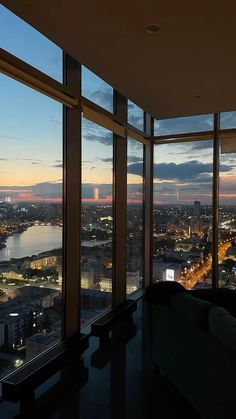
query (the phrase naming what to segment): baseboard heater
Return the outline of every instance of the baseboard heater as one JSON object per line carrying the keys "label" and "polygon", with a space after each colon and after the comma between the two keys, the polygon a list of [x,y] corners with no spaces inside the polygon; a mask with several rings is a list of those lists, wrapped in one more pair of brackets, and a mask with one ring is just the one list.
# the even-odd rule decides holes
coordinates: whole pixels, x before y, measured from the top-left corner
{"label": "baseboard heater", "polygon": [[74,336],[62,342],[60,342],[30,361],[1,380],[2,388],[2,399],[14,402],[22,401],[27,395],[31,394],[31,397],[36,388],[58,371],[81,356],[85,349],[87,349],[89,345],[89,336],[81,333],[80,335]]}

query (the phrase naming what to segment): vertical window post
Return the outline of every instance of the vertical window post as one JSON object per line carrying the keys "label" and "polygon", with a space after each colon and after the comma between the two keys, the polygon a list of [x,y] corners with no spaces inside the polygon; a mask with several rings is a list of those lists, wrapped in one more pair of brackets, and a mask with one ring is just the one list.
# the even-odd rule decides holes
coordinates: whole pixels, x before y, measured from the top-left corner
{"label": "vertical window post", "polygon": [[[144,160],[144,225],[144,286],[148,286],[152,280],[152,275],[153,233],[153,144],[150,139],[150,143],[145,145]],[[144,129],[147,136],[153,137],[153,132],[154,120],[149,114],[145,113],[144,116]]]}
{"label": "vertical window post", "polygon": [[[79,332],[80,328],[80,224],[81,202],[81,107],[80,102],[77,108],[71,109],[64,107],[64,221],[65,225],[64,232],[64,279],[65,322],[64,327],[64,336],[69,337]],[[64,54],[64,84],[68,85],[74,93],[75,97],[81,98],[81,68],[79,63],[67,54]]]}
{"label": "vertical window post", "polygon": [[[113,305],[117,305],[125,301],[126,297],[126,258],[127,226],[127,137],[123,138],[115,134],[114,135],[114,201],[114,250],[113,289]],[[123,123],[127,124],[127,99],[114,90],[114,113]]]}
{"label": "vertical window post", "polygon": [[214,134],[213,157],[213,182],[212,205],[212,287],[214,288],[218,287],[219,268],[218,253],[218,243],[219,211],[219,112],[214,115]]}

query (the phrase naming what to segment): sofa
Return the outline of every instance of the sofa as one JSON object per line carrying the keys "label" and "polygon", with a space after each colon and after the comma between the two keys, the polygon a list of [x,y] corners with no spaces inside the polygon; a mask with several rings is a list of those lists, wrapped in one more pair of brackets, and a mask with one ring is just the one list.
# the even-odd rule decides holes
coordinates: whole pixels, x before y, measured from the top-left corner
{"label": "sofa", "polygon": [[[161,281],[147,288],[146,295],[147,311],[153,361],[182,394],[203,419],[232,419],[236,417],[236,319],[234,315],[236,311],[236,292],[222,289],[222,291],[210,290],[197,292],[188,291],[178,283],[174,282]],[[227,310],[227,301],[229,301],[229,310]],[[221,296],[223,301],[221,305]]]}

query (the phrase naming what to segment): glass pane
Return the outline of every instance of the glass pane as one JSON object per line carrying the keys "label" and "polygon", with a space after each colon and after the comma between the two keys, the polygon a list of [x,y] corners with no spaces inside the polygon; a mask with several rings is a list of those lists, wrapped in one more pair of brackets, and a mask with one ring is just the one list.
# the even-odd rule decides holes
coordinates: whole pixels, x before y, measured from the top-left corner
{"label": "glass pane", "polygon": [[135,104],[129,100],[128,101],[128,123],[141,131],[143,131],[144,127],[144,111],[139,107]]}
{"label": "glass pane", "polygon": [[213,147],[212,140],[187,143],[181,143],[157,145],[154,148],[154,246],[153,274],[154,280],[174,280],[180,282],[188,289],[211,286],[211,267],[212,193],[212,171]]}
{"label": "glass pane", "polygon": [[220,127],[221,129],[225,129],[236,128],[236,111],[231,111],[233,112],[224,112],[220,113]]}
{"label": "glass pane", "polygon": [[201,132],[213,130],[213,114],[206,114],[204,115],[199,115],[188,117],[183,117],[170,119],[158,120],[154,120],[154,136],[170,135],[188,133],[197,132]]}
{"label": "glass pane", "polygon": [[236,195],[235,191],[236,179],[236,160],[235,139],[232,138],[232,152],[221,152],[220,157],[220,170],[219,193],[219,249],[218,253],[219,257],[219,286],[232,289],[236,289],[236,246],[235,242],[236,238]]}
{"label": "glass pane", "polygon": [[103,80],[86,68],[87,67],[82,66],[82,95],[103,108],[112,113],[113,111],[113,88]]}
{"label": "glass pane", "polygon": [[60,82],[62,82],[62,50],[56,45],[38,31],[18,17],[4,6],[0,5],[0,47],[43,72]]}
{"label": "glass pane", "polygon": [[113,227],[113,207],[112,203],[113,197],[112,189],[113,185],[113,134],[109,131],[83,118],[82,125],[82,218],[82,245],[81,283],[82,304],[81,321],[83,323],[92,318],[111,305],[112,291],[112,249]]}
{"label": "glass pane", "polygon": [[1,74],[0,79],[1,100],[0,105],[0,158],[1,162],[0,175],[0,314],[0,376],[4,375],[61,339],[62,295],[62,228],[63,224],[62,213],[62,105]]}
{"label": "glass pane", "polygon": [[143,225],[144,220],[143,213],[144,210],[143,205],[143,187],[144,165],[144,146],[134,139],[128,138],[127,163],[128,164],[127,169],[127,283],[126,290],[128,295],[137,290],[143,287],[144,248]]}

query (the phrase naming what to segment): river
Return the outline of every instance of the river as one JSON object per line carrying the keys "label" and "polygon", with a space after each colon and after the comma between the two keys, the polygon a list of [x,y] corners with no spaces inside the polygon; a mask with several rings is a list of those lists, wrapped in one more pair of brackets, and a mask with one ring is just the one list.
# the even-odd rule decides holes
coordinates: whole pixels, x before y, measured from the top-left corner
{"label": "river", "polygon": [[[36,255],[39,253],[62,247],[62,228],[58,226],[48,225],[35,225],[30,227],[24,232],[15,234],[9,237],[6,242],[7,247],[0,250],[0,261],[6,261],[12,258],[20,258],[28,256]],[[110,240],[92,240],[90,241],[83,241],[81,246],[90,247],[99,246],[110,243]]]}
{"label": "river", "polygon": [[62,247],[62,228],[58,226],[48,225],[38,225],[30,227],[24,232],[15,234],[9,237],[6,242],[7,247],[0,250],[0,261],[6,260],[10,260],[12,258],[21,258],[27,256],[37,255],[38,253]]}

